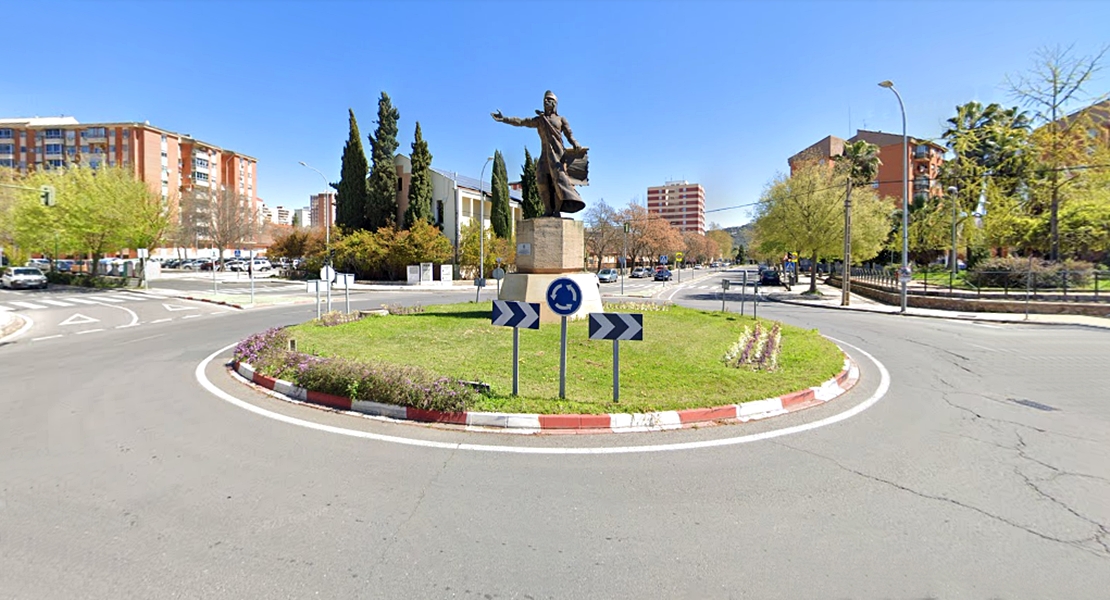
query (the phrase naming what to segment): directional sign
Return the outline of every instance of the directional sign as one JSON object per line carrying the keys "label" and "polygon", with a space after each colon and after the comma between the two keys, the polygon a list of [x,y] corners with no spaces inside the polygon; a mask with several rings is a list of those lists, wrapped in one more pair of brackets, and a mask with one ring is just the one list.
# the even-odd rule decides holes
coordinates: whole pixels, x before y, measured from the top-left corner
{"label": "directional sign", "polygon": [[589,313],[589,339],[600,340],[630,340],[643,341],[643,314],[613,313]]}
{"label": "directional sign", "polygon": [[571,316],[580,309],[582,302],[582,294],[581,289],[576,282],[568,278],[557,278],[549,285],[546,296],[547,305],[556,314],[560,316]]}
{"label": "directional sign", "polygon": [[100,320],[80,314],[75,314],[58,324],[62,326],[69,325],[84,324],[96,322]]}
{"label": "directional sign", "polygon": [[533,329],[539,329],[539,317],[540,307],[538,303],[531,303],[516,301],[509,301],[493,300],[492,324],[498,326],[519,327]]}
{"label": "directional sign", "polygon": [[504,269],[497,267],[492,271],[491,276],[496,280],[500,280],[504,278],[506,273]]}

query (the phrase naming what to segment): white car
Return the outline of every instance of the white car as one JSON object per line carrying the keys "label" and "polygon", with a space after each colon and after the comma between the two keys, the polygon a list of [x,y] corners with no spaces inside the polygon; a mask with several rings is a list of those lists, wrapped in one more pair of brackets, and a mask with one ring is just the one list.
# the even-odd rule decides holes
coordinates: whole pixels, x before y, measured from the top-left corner
{"label": "white car", "polygon": [[47,279],[40,269],[33,267],[16,267],[5,269],[2,276],[0,276],[0,287],[12,289],[23,288],[38,288],[45,289],[48,284]]}

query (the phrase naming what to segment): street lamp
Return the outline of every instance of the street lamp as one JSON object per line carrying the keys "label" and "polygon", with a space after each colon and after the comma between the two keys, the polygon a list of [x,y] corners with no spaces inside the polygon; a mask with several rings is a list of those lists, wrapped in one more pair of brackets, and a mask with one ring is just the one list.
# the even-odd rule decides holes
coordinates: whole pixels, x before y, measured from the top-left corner
{"label": "street lamp", "polygon": [[903,101],[899,93],[890,80],[884,80],[877,85],[890,89],[895,95],[899,103],[902,119],[903,145],[902,159],[903,167],[903,191],[902,214],[902,266],[899,276],[901,285],[900,296],[900,313],[905,315],[907,308],[907,292],[909,269],[908,246],[909,202],[908,163],[908,141],[906,125],[906,115]]}
{"label": "street lamp", "polygon": [[298,161],[300,165],[315,172],[320,176],[324,183],[324,198],[326,209],[324,217],[325,225],[325,268],[329,279],[327,287],[326,302],[327,312],[331,312],[332,308],[331,287],[331,279],[334,271],[331,267],[330,238],[330,223],[332,219],[332,209],[331,202],[328,197],[328,189],[329,185],[326,177],[318,170],[302,161]]}
{"label": "street lamp", "polygon": [[480,295],[481,289],[484,285],[484,188],[484,170],[493,159],[495,157],[488,157],[482,168],[479,181],[480,203],[479,236],[480,237],[479,278],[477,284],[476,301],[480,301]]}

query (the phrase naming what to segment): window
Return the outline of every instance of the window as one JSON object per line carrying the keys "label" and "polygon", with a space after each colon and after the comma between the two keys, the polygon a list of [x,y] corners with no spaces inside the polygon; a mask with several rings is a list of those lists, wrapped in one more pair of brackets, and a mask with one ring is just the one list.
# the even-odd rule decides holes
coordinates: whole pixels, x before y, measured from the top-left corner
{"label": "window", "polygon": [[207,173],[197,172],[193,174],[196,180],[201,181],[208,181],[209,177]]}
{"label": "window", "polygon": [[0,154],[11,154],[13,151],[13,144],[0,144]]}
{"label": "window", "polygon": [[45,129],[44,132],[44,137],[47,139],[58,139],[62,138],[62,129]]}
{"label": "window", "polygon": [[45,144],[45,153],[50,154],[58,154],[62,153],[62,148],[63,148],[62,144]]}
{"label": "window", "polygon": [[9,128],[0,128],[0,139],[12,139],[12,130]]}
{"label": "window", "polygon": [[59,168],[63,166],[63,160],[57,159],[52,159],[47,161],[48,166],[52,168]]}
{"label": "window", "polygon": [[210,165],[207,159],[201,158],[194,158],[193,163],[194,167],[201,168],[206,168]]}
{"label": "window", "polygon": [[90,138],[99,138],[106,137],[106,129],[102,127],[94,127],[92,128],[88,128],[84,131],[83,136]]}
{"label": "window", "polygon": [[114,145],[109,145],[109,146],[108,150],[110,154],[115,154],[116,150],[116,146],[113,144]]}
{"label": "window", "polygon": [[12,159],[0,159],[0,167],[6,167],[10,168],[13,167],[13,163]]}

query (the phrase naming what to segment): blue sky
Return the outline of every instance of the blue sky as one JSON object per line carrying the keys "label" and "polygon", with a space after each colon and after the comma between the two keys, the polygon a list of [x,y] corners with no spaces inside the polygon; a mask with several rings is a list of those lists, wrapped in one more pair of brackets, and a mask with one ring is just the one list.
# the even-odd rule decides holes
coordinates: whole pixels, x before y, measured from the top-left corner
{"label": "blue sky", "polygon": [[[438,168],[477,177],[485,159],[497,148],[505,155],[510,178],[518,179],[525,146],[538,155],[536,133],[495,123],[487,113],[500,108],[506,115],[528,116],[541,106],[544,90],[554,90],[579,142],[591,148],[591,185],[580,190],[588,205],[602,199],[617,207],[645,198],[646,188],[680,178],[705,186],[709,211],[755,202],[767,182],[786,168],[786,157],[827,135],[850,136],[856,128],[902,131],[897,99],[876,82],[893,79],[906,102],[910,136],[936,138],[956,105],[972,100],[1011,104],[1004,78],[1028,70],[1038,47],[1074,44],[1077,54],[1094,54],[1106,41],[1110,3],[985,1],[881,2],[515,1],[261,1],[32,2],[0,1],[5,28],[7,54],[0,87],[0,117],[72,115],[82,122],[143,121],[259,158],[259,195],[271,206],[302,207],[323,185],[318,175],[298,165],[303,160],[336,181],[348,129],[347,108],[354,109],[363,137],[374,132],[379,93],[386,91],[400,112],[399,151],[408,154],[418,120]],[[749,221],[749,209],[711,211],[706,218],[727,227]],[[1110,91],[1109,70],[1089,88],[1095,95]]]}

